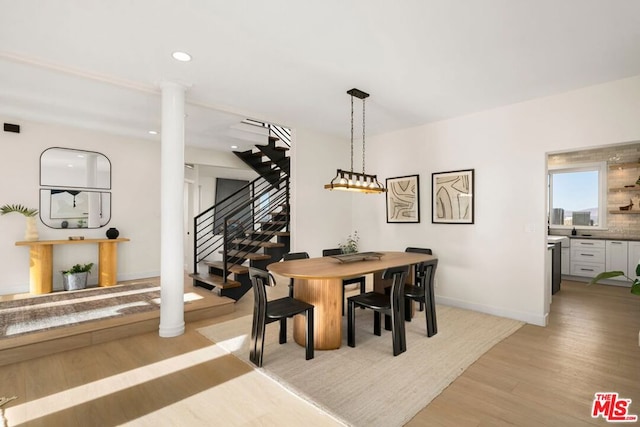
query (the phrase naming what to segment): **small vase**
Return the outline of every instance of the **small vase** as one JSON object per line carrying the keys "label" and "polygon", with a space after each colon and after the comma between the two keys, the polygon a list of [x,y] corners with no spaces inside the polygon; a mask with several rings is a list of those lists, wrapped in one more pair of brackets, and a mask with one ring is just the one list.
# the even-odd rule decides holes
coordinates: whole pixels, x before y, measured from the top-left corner
{"label": "small vase", "polygon": [[119,231],[115,228],[109,228],[106,233],[107,238],[110,239],[116,239],[119,235]]}
{"label": "small vase", "polygon": [[29,241],[33,241],[38,240],[39,237],[37,228],[36,217],[26,217],[26,223],[25,240]]}

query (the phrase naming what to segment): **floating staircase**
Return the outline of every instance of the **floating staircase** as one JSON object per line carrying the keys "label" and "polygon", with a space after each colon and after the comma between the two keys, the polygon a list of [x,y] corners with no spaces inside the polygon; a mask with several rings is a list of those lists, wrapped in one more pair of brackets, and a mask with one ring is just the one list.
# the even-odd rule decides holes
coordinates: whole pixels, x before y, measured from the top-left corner
{"label": "floating staircase", "polygon": [[[249,267],[264,269],[271,263],[279,261],[290,250],[289,215],[289,185],[290,159],[287,155],[291,141],[283,141],[270,133],[274,130],[270,128],[267,145],[256,145],[255,149],[234,153],[261,176],[247,185],[197,216],[194,222],[194,271],[190,276],[193,280],[194,285],[212,290],[217,289],[220,295],[229,297],[237,301],[250,290]],[[288,136],[288,130],[279,127],[276,134]],[[200,269],[207,270],[200,274]]]}

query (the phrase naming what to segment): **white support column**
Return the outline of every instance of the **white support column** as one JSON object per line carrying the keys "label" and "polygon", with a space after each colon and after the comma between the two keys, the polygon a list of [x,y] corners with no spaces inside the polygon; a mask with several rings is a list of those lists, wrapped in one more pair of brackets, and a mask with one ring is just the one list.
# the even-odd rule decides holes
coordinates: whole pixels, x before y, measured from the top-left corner
{"label": "white support column", "polygon": [[183,215],[184,155],[185,113],[185,86],[174,82],[163,82],[162,87],[162,123],[161,146],[161,301],[159,336],[164,337],[174,337],[184,333],[184,280]]}

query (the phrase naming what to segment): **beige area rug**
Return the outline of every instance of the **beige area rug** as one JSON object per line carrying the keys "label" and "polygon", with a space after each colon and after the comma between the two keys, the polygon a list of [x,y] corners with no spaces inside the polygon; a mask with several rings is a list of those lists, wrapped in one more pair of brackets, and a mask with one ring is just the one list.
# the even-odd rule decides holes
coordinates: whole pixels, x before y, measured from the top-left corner
{"label": "beige area rug", "polygon": [[[383,331],[381,338],[373,335],[373,313],[369,310],[357,310],[356,348],[349,348],[346,343],[346,316],[343,320],[343,343],[341,349],[330,351],[316,351],[314,360],[305,361],[304,349],[293,341],[290,320],[288,344],[278,345],[278,322],[267,325],[263,366],[257,369],[346,424],[356,426],[402,426],[440,393],[476,360],[493,346],[519,329],[524,323],[513,320],[446,306],[437,306],[438,334],[427,339],[424,312],[418,312],[412,322],[407,323],[407,352],[393,358],[390,331]],[[249,361],[249,344],[252,316],[244,317],[199,329],[200,333],[254,367]]]}
{"label": "beige area rug", "polygon": [[59,292],[22,299],[0,302],[0,339],[14,337],[30,333],[64,327],[73,326],[81,323],[123,316],[130,314],[159,310],[160,304],[160,286],[150,283],[140,283],[142,284],[125,285],[102,288],[96,288],[74,291]]}

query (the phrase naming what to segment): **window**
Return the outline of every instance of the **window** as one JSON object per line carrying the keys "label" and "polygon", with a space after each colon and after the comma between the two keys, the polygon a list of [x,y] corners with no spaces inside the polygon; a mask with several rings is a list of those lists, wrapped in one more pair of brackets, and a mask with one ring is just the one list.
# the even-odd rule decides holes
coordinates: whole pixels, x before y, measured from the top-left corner
{"label": "window", "polygon": [[548,220],[550,227],[557,228],[604,228],[606,224],[606,161],[588,164],[578,165],[570,165],[550,168],[548,177],[549,191],[549,205]]}

